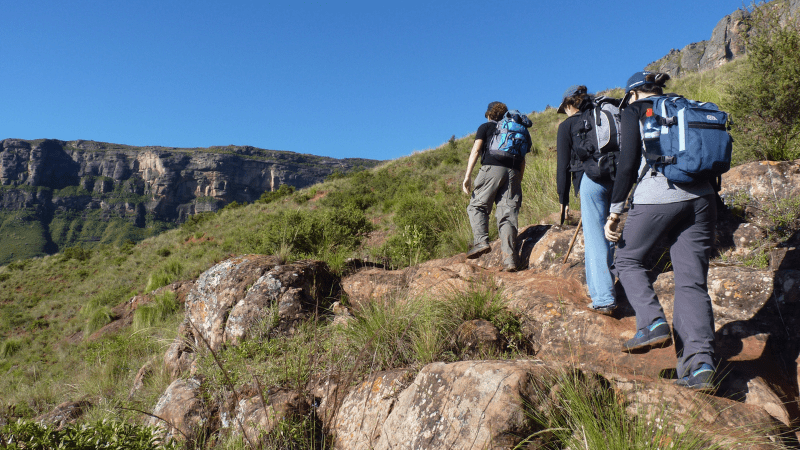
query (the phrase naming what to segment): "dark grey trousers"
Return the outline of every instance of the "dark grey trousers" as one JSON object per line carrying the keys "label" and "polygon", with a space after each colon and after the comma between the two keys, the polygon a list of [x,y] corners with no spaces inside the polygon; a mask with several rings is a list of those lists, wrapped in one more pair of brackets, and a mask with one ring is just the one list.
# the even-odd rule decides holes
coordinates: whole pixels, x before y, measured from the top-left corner
{"label": "dark grey trousers", "polygon": [[518,230],[518,212],[522,201],[521,178],[520,171],[500,166],[484,165],[480,169],[474,183],[474,188],[467,210],[474,238],[473,245],[488,243],[488,234],[489,230],[488,221],[493,204],[496,204],[496,217],[504,264],[516,264],[515,244]]}
{"label": "dark grey trousers", "polygon": [[678,376],[682,378],[705,362],[714,368],[714,328],[712,307],[707,288],[707,279],[710,254],[714,238],[717,211],[714,195],[673,203],[652,205],[639,203],[631,208],[618,246],[615,265],[627,297],[636,313],[637,329],[641,329],[665,317],[643,263],[644,258],[663,235],[668,237],[675,284],[673,323]]}

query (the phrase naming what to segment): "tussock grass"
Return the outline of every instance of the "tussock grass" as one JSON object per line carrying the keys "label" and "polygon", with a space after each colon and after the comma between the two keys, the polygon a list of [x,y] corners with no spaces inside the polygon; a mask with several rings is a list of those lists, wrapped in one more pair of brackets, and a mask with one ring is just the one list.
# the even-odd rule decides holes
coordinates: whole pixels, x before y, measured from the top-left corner
{"label": "tussock grass", "polygon": [[524,445],[536,443],[540,448],[555,449],[565,448],[586,450],[604,448],[623,450],[669,449],[684,450],[717,449],[722,447],[709,441],[685,424],[672,419],[666,407],[654,413],[631,415],[627,410],[627,403],[608,381],[599,376],[591,378],[578,371],[566,372],[554,374],[552,381],[538,385],[530,404],[540,406],[528,408],[528,415],[541,430],[526,438],[517,448],[522,449]]}

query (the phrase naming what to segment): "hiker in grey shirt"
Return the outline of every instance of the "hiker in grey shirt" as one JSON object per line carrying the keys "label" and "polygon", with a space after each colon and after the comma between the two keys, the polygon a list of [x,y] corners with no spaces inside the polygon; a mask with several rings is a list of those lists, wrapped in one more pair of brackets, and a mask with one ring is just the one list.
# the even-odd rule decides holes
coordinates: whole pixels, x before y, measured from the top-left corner
{"label": "hiker in grey shirt", "polygon": [[[715,369],[713,313],[707,287],[709,260],[715,233],[716,211],[715,192],[710,182],[705,180],[691,183],[672,183],[661,173],[650,169],[643,155],[643,144],[640,127],[647,117],[653,116],[653,102],[647,98],[661,94],[669,75],[638,71],[628,80],[621,118],[621,154],[611,198],[610,213],[605,226],[606,238],[618,243],[615,266],[627,297],[636,313],[637,334],[622,345],[623,352],[636,353],[670,345],[672,338],[664,312],[657,298],[643,261],[660,237],[668,237],[675,284],[673,323],[678,378],[676,384],[703,391],[712,390]],[[634,191],[624,230],[620,233],[617,228],[628,193],[640,174],[644,175]]]}
{"label": "hiker in grey shirt", "polygon": [[[467,253],[467,259],[474,259],[490,251],[488,232],[488,222],[493,203],[496,205],[496,216],[503,257],[503,269],[512,272],[517,270],[517,261],[515,247],[518,225],[518,213],[522,199],[521,182],[525,167],[525,156],[510,158],[496,157],[486,151],[497,128],[497,122],[502,120],[508,110],[505,104],[498,102],[491,102],[484,116],[489,120],[478,128],[474,144],[469,157],[466,173],[462,185],[463,192],[469,195],[471,186],[471,173],[480,156],[482,165],[476,178],[469,205],[467,210],[474,237],[472,245]],[[530,152],[531,145],[529,137],[525,153]]]}

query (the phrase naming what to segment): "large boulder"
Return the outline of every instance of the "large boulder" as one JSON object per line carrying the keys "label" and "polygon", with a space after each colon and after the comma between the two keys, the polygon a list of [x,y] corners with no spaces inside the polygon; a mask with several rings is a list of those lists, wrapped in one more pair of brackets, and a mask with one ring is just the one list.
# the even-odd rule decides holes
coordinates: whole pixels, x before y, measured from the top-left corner
{"label": "large boulder", "polygon": [[532,398],[533,380],[544,376],[547,369],[538,361],[467,361],[451,364],[435,363],[425,366],[416,377],[411,385],[400,393],[390,414],[380,426],[379,437],[372,444],[375,450],[390,449],[424,449],[453,448],[466,449],[511,448],[521,440],[519,436],[529,434],[532,427],[530,418],[525,412],[525,399]]}
{"label": "large boulder", "polygon": [[366,449],[372,449],[374,444],[380,439],[383,432],[383,425],[397,403],[399,394],[409,385],[413,377],[411,371],[404,369],[371,374],[362,382],[350,389],[348,393],[330,392],[328,402],[335,401],[337,394],[343,397],[336,411],[336,415],[328,425],[335,437],[335,443],[334,448],[351,450]]}
{"label": "large boulder", "polygon": [[202,381],[196,378],[174,380],[159,399],[147,424],[165,430],[165,439],[173,439],[192,442],[209,434],[211,430],[215,428],[212,424],[213,410],[207,401],[203,391]]}
{"label": "large boulder", "polygon": [[293,334],[297,324],[316,314],[326,314],[334,298],[338,298],[340,289],[338,282],[325,263],[317,261],[300,261],[290,264],[281,264],[276,256],[248,255],[229,259],[218,264],[201,274],[185,299],[186,317],[179,331],[179,335],[165,354],[165,363],[173,376],[177,376],[190,366],[198,349],[216,351],[226,344],[235,345],[243,339],[252,338],[266,338],[280,334]]}

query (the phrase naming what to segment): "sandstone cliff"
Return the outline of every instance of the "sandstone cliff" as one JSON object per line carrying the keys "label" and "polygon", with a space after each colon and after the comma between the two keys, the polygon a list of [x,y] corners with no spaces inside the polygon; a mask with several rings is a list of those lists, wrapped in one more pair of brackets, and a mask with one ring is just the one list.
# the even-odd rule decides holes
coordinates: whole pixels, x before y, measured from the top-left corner
{"label": "sandstone cliff", "polygon": [[[248,147],[216,147],[200,149],[187,149],[156,147],[134,147],[89,141],[25,140],[7,139],[0,142],[0,213],[21,210],[34,211],[33,220],[41,223],[42,230],[38,245],[43,241],[52,243],[46,252],[52,252],[62,245],[98,240],[100,236],[84,236],[77,241],[50,235],[49,224],[57,216],[107,221],[120,217],[140,228],[153,223],[181,223],[194,214],[206,211],[215,211],[234,201],[241,203],[256,201],[264,192],[275,190],[282,184],[303,188],[322,181],[334,172],[346,173],[355,169],[375,166],[379,161],[360,159],[338,159]],[[29,245],[37,246],[35,239]]]}

